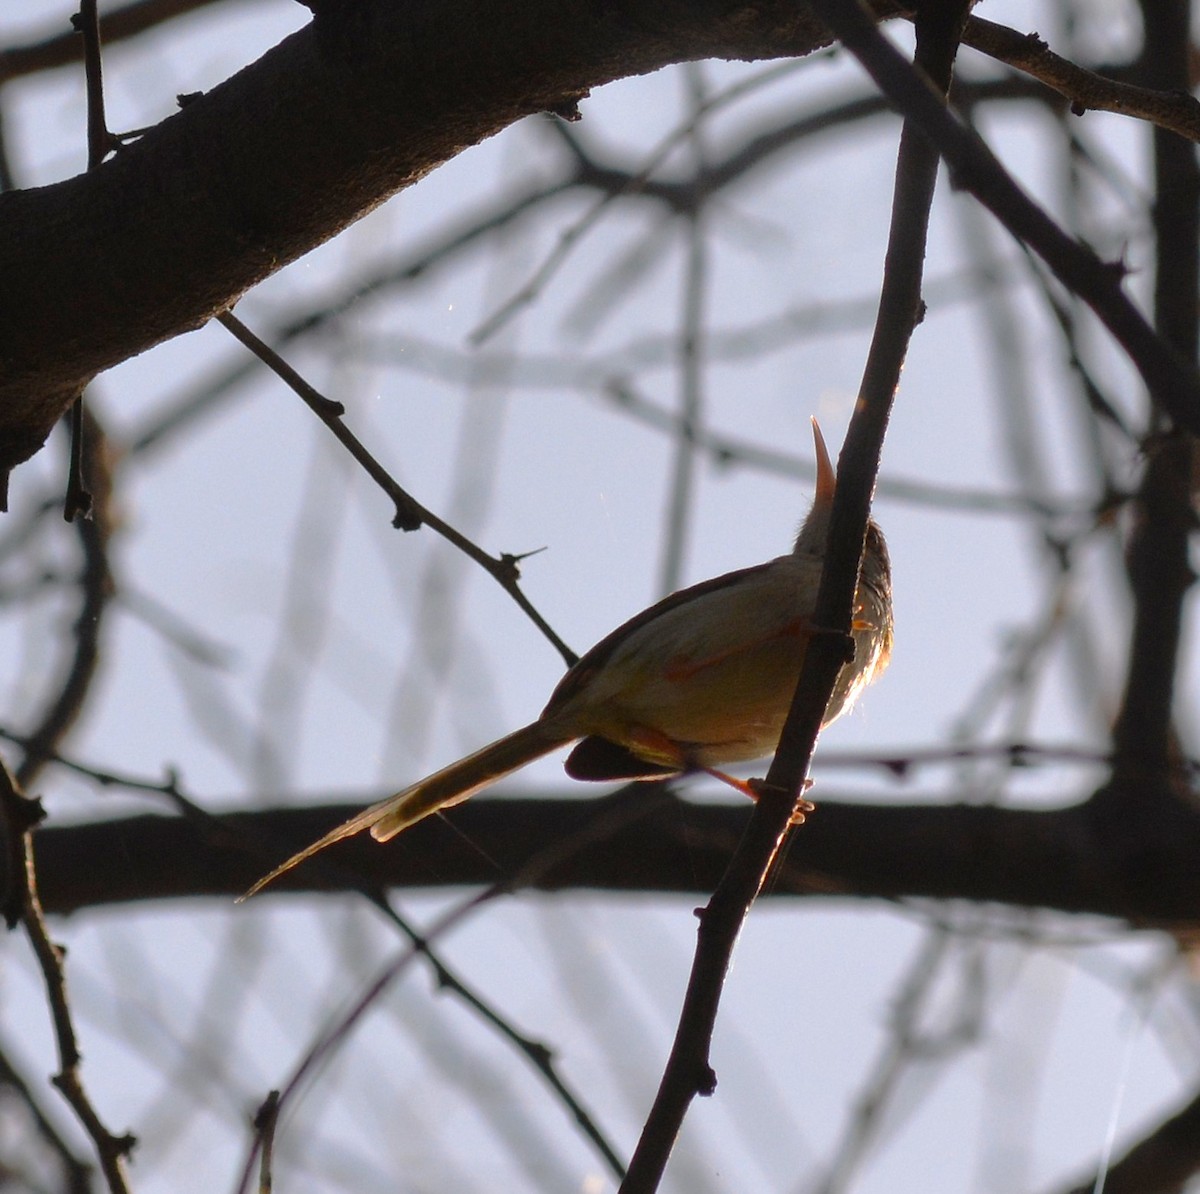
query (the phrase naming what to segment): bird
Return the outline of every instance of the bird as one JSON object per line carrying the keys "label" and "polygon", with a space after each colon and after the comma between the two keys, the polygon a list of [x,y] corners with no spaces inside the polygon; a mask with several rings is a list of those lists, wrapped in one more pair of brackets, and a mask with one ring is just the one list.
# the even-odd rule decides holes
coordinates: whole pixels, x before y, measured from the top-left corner
{"label": "bird", "polygon": [[[788,554],[690,586],[658,601],[600,640],[565,673],[535,721],[464,757],[352,817],[259,879],[243,898],[249,898],[288,871],[335,842],[369,829],[373,838],[383,843],[427,816],[461,802],[543,755],[575,742],[564,767],[571,778],[590,781],[647,780],[703,770],[754,798],[755,785],[717,770],[718,766],[760,758],[775,751],[797,684],[812,625],[837,479],[816,419],[812,420],[818,474],[813,503]],[[852,620],[853,656],[838,675],[821,724],[826,726],[847,709],[888,664],[893,642],[891,568],[884,536],[873,520],[868,522]]]}

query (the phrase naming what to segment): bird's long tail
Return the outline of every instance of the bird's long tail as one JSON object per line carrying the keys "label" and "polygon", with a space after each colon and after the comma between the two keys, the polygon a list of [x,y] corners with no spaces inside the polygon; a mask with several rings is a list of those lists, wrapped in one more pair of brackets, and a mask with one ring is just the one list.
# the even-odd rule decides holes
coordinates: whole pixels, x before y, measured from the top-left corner
{"label": "bird's long tail", "polygon": [[428,815],[466,800],[477,792],[539,757],[572,740],[573,735],[565,736],[540,719],[490,744],[359,813],[288,859],[254,884],[241,899],[249,898],[297,865],[334,843],[368,829],[377,841],[386,841]]}

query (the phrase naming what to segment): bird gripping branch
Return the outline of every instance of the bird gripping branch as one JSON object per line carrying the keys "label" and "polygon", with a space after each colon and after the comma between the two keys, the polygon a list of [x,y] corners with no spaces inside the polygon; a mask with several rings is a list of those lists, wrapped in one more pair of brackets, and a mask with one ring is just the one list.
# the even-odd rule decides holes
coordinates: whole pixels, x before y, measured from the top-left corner
{"label": "bird gripping branch", "polygon": [[[600,781],[660,778],[694,770],[706,771],[753,797],[754,785],[715,770],[720,765],[763,757],[776,749],[811,635],[836,479],[820,430],[813,419],[818,475],[813,505],[789,554],[694,585],[664,598],[607,635],[566,672],[538,719],[359,813],[275,868],[248,891],[245,899],[329,845],[367,829],[382,843],[428,815],[459,803],[544,754],[574,742],[564,768],[574,779]],[[868,523],[852,622],[853,658],[840,671],[822,721],[825,726],[847,709],[888,664],[893,636],[890,562],[882,533],[873,521]]]}

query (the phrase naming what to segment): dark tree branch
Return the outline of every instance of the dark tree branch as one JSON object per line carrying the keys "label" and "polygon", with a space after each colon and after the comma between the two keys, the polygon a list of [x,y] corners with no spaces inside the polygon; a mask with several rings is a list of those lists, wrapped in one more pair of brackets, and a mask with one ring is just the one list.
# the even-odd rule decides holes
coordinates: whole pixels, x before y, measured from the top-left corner
{"label": "dark tree branch", "polygon": [[[968,19],[962,39],[964,44],[1039,80],[1068,100],[1077,116],[1088,110],[1101,110],[1146,120],[1192,141],[1200,140],[1200,102],[1189,92],[1186,81],[1179,90],[1165,80],[1158,81],[1157,89],[1110,78],[1101,73],[1084,68],[1054,53],[1036,33],[1023,34],[1013,29],[973,15]],[[1186,40],[1179,48],[1186,51]]]}
{"label": "dark tree branch", "polygon": [[[920,318],[920,292],[929,215],[938,168],[937,152],[907,120],[900,138],[891,224],[877,321],[854,412],[839,463],[836,490],[812,625],[821,629],[809,638],[796,691],[774,756],[747,828],[700,919],[696,952],[674,1041],[658,1091],[621,1187],[622,1194],[651,1194],[659,1187],[687,1111],[696,1095],[712,1095],[717,1081],[710,1062],[710,1047],[726,975],[741,927],[773,867],[797,813],[825,711],[840,670],[846,664],[856,590],[873,493],[889,416],[910,337]],[[917,58],[943,92],[948,91],[966,0],[927,5],[917,16]]]}
{"label": "dark tree branch", "polygon": [[[781,57],[808,54],[828,37],[809,11],[783,0],[749,6],[737,0],[669,0],[631,5],[585,0],[570,3],[437,0],[416,6],[366,0],[355,5],[324,5],[314,22],[218,87],[193,101],[93,172],[35,191],[0,193],[0,343],[0,472],[34,453],[59,415],[96,373],[175,334],[200,326],[251,288],[456,154],[529,114],[562,108],[604,82],[693,58]],[[888,0],[877,0],[879,16],[889,11]]]}
{"label": "dark tree branch", "polygon": [[930,84],[911,68],[888,40],[879,33],[860,0],[809,0],[812,6],[880,87],[928,136],[953,172],[956,184],[977,197],[1017,240],[1027,245],[1045,261],[1060,282],[1090,306],[1141,374],[1154,401],[1181,426],[1200,434],[1200,378],[1193,363],[1154,330],[1122,289],[1126,271],[1121,263],[1105,262],[1084,245],[1071,237],[1028,197],[979,136],[948,111]]}
{"label": "dark tree branch", "polygon": [[568,668],[579,658],[559,636],[526,596],[519,583],[519,557],[509,554],[493,557],[451,525],[419,503],[399,485],[344,422],[344,405],[320,394],[276,352],[229,311],[217,317],[223,326],[283,380],[330,430],[350,454],[393,502],[395,510],[392,526],[412,532],[425,525],[440,535],[494,578],[556,649]]}
{"label": "dark tree branch", "polygon": [[[1123,703],[1113,731],[1118,777],[1123,769],[1161,776],[1165,792],[1176,743],[1172,720],[1184,602],[1194,580],[1189,559],[1189,542],[1196,523],[1193,508],[1193,471],[1197,444],[1193,436],[1182,429],[1150,444],[1129,550],[1128,571],[1135,604],[1134,624]],[[1195,145],[1161,129],[1153,130],[1156,203],[1153,212],[1156,255],[1154,296],[1156,327],[1161,337],[1185,359],[1196,362],[1200,313],[1200,174]],[[1189,87],[1189,4],[1184,0],[1152,0],[1142,5],[1146,44],[1144,60],[1155,64],[1162,87]]]}
{"label": "dark tree branch", "polygon": [[43,975],[59,1058],[59,1071],[52,1080],[78,1118],[95,1146],[110,1194],[130,1194],[125,1162],[136,1141],[130,1134],[116,1136],[105,1127],[82,1081],[80,1054],[67,992],[62,948],[51,940],[39,896],[33,846],[34,827],[43,814],[39,804],[26,798],[2,761],[0,761],[0,813],[9,842],[19,842],[23,865],[20,874],[20,906],[15,918],[10,914],[10,924],[23,923]]}
{"label": "dark tree branch", "polygon": [[[1056,810],[1036,811],[964,804],[845,803],[827,800],[806,820],[800,847],[784,852],[764,898],[951,899],[1110,917],[1135,925],[1193,930],[1200,919],[1200,814],[1159,803],[1120,826],[1098,817],[1088,802]],[[272,863],[318,837],[380,794],[366,793],[356,802],[218,816],[204,821],[153,815],[38,830],[35,841],[43,903],[50,913],[64,914],[117,904],[203,897],[234,900]],[[305,866],[286,876],[263,900],[294,898],[299,893],[359,892],[363,886],[427,889],[489,884],[501,873],[517,873],[531,855],[584,829],[609,807],[608,799],[575,796],[472,800],[446,816],[453,828],[437,820],[425,821],[386,847],[354,838],[328,851],[329,869]],[[693,804],[669,798],[638,822],[601,839],[540,879],[540,890],[706,895],[714,889],[751,815],[747,804]]]}

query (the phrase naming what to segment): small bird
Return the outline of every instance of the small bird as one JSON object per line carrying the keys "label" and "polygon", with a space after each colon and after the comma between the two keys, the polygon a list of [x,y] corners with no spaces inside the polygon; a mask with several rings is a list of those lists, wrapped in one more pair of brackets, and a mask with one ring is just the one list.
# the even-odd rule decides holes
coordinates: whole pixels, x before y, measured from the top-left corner
{"label": "small bird", "polygon": [[[819,427],[813,419],[818,473],[814,502],[789,554],[691,586],[657,602],[606,636],[565,673],[538,719],[361,812],[274,869],[247,891],[246,899],[292,868],[333,843],[368,829],[377,841],[386,841],[426,816],[462,802],[507,775],[559,747],[576,742],[564,765],[568,775],[579,780],[602,781],[658,778],[702,770],[754,797],[754,786],[716,770],[717,765],[760,758],[776,750],[811,634],[836,479]],[[882,533],[873,521],[868,524],[852,628],[855,656],[839,673],[822,722],[826,726],[847,709],[888,664],[893,638],[890,562]]]}

